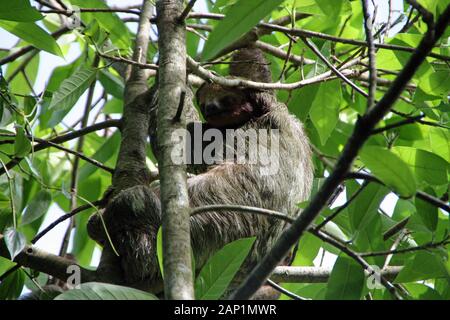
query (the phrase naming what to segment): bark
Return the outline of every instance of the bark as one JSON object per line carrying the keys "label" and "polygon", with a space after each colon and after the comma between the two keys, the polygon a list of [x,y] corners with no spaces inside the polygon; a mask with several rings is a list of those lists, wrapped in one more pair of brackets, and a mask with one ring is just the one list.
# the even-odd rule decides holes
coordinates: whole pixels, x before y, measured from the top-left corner
{"label": "bark", "polygon": [[[137,66],[131,66],[130,75],[126,83],[124,99],[124,108],[121,131],[122,135],[121,145],[115,171],[112,182],[113,186],[114,194],[127,188],[137,185],[146,185],[150,183],[151,175],[146,165],[146,148],[148,135],[149,109],[145,95],[148,89],[146,74],[146,70],[142,69]],[[120,259],[113,251],[109,243],[106,243],[103,249],[101,260],[97,271],[102,281],[120,284],[124,282],[123,275],[120,265]],[[134,49],[133,60],[139,62],[145,59],[147,51],[150,34],[150,19],[152,12],[152,3],[148,0],[144,0],[141,12],[140,20]]]}
{"label": "bark", "polygon": [[[15,258],[13,261],[17,263],[21,266],[27,267],[48,274],[61,280],[66,281],[71,274],[67,273],[68,267],[75,264],[73,261],[46,252],[32,246],[27,246]],[[85,282],[96,281],[96,273],[92,271],[83,268],[79,266],[81,273],[81,282]],[[0,256],[10,259],[10,256],[2,235],[0,233]]]}
{"label": "bark", "polygon": [[183,0],[162,0],[157,2],[157,23],[159,34],[160,61],[159,66],[159,100],[157,121],[158,131],[158,141],[160,152],[159,161],[162,215],[163,249],[163,256],[165,295],[167,299],[194,299],[191,262],[189,207],[189,202],[186,179],[186,167],[182,165],[176,165],[172,162],[171,155],[178,143],[171,138],[172,131],[186,127],[184,112],[180,113],[184,105],[186,96],[186,62],[185,29],[184,22],[180,22],[179,17],[183,10]]}

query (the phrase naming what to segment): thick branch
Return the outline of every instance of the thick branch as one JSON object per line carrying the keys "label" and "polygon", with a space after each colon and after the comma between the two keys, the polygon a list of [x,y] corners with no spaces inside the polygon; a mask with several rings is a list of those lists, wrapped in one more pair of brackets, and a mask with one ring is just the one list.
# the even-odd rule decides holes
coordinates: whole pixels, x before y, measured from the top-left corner
{"label": "thick branch", "polygon": [[[124,108],[122,123],[122,139],[115,173],[113,179],[113,184],[116,191],[139,184],[146,184],[150,182],[150,174],[146,165],[146,148],[148,131],[149,115],[149,107],[144,94],[148,89],[146,78],[145,69],[141,69],[138,65],[131,65],[130,76],[126,83],[125,89]],[[149,1],[145,0],[143,4],[133,55],[133,61],[140,63],[145,62],[150,36],[150,24],[149,20],[152,10],[152,5]]]}
{"label": "thick branch", "polygon": [[[118,159],[112,181],[114,191],[118,192],[127,188],[139,185],[148,185],[151,180],[151,175],[146,164],[146,149],[148,134],[148,128],[150,117],[150,108],[147,99],[147,83],[146,70],[136,65],[132,65],[128,79],[125,86],[124,101],[124,109],[122,121],[122,136]],[[150,19],[152,11],[152,4],[150,0],[144,0],[141,10],[141,15],[135,42],[135,46],[133,54],[133,60],[139,63],[145,61],[150,37]],[[103,274],[106,282],[120,283],[124,281],[123,274],[120,264],[120,257],[117,257],[110,245],[107,241],[102,252],[100,263],[98,268],[98,272]],[[113,216],[111,221],[115,221]]]}
{"label": "thick branch", "polygon": [[[273,272],[270,277],[273,281],[285,283],[326,283],[331,275],[332,268],[320,267],[303,267],[277,266]],[[388,267],[381,271],[381,275],[389,280],[393,280],[400,271],[401,271],[402,267],[399,267]],[[367,276],[369,273],[365,271]]]}
{"label": "thick branch", "polygon": [[[68,277],[72,275],[71,273],[67,273],[67,267],[74,265],[74,262],[64,258],[43,251],[32,246],[26,246],[22,252],[17,255],[14,261],[20,265],[26,267],[42,272],[55,277],[61,280],[66,281]],[[79,265],[81,273],[81,281],[85,282],[96,281],[96,273],[92,271],[83,268]],[[10,256],[4,241],[4,236],[0,234],[0,256],[10,259]]]}
{"label": "thick branch", "polygon": [[[333,71],[328,71],[316,76],[296,82],[290,83],[270,83],[258,82],[236,78],[234,79],[225,78],[217,75],[204,68],[192,58],[188,56],[187,59],[187,63],[192,72],[205,80],[214,82],[226,87],[244,87],[256,89],[275,90],[281,89],[286,90],[294,90],[310,84],[336,79],[333,75]],[[345,64],[340,72],[347,77],[359,76],[360,72],[359,70],[353,70],[347,69],[358,63],[360,59],[355,59]]]}
{"label": "thick branch", "polygon": [[[104,166],[100,163],[94,160],[78,154],[74,151],[68,149],[57,144],[69,141],[92,132],[100,130],[111,127],[120,127],[120,120],[108,120],[106,121],[89,126],[83,129],[57,136],[47,140],[34,138],[33,139],[39,143],[33,146],[33,151],[36,152],[50,147],[54,147],[59,149],[79,156],[85,160],[92,163],[93,165],[101,167],[107,171],[112,173],[112,169]],[[14,158],[6,164],[6,169],[9,170],[16,166],[24,158]],[[0,170],[0,176],[6,172],[3,166]],[[15,134],[7,135],[15,138]],[[7,134],[2,134],[2,136],[6,136]]]}
{"label": "thick branch", "polygon": [[189,211],[189,201],[186,178],[186,168],[182,165],[177,165],[173,163],[171,156],[178,143],[184,143],[175,141],[171,136],[175,131],[186,127],[184,115],[178,117],[186,101],[186,51],[185,28],[184,23],[179,23],[178,18],[183,10],[183,1],[177,0],[159,0],[157,4],[157,23],[159,34],[158,40],[160,52],[159,75],[158,83],[159,96],[165,98],[158,101],[157,127],[158,142],[160,149],[159,163],[161,192],[164,279],[165,295],[167,299],[194,299],[193,284],[191,265],[190,230]]}

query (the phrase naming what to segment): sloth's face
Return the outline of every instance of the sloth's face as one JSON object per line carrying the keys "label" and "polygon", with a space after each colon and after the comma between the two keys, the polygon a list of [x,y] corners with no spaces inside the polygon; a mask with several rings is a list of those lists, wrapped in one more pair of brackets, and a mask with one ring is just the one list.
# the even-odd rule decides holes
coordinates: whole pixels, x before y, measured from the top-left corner
{"label": "sloth's face", "polygon": [[252,104],[248,101],[245,93],[243,90],[231,88],[223,88],[216,84],[205,84],[197,92],[197,101],[203,116],[207,122],[209,124],[213,127],[220,128],[229,128],[238,127],[242,125],[253,117],[254,111]]}

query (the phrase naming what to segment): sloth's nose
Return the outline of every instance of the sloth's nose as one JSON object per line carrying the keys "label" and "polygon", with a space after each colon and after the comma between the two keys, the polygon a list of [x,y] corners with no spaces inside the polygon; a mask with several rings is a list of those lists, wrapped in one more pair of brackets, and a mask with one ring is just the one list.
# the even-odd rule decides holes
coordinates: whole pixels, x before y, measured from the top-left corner
{"label": "sloth's nose", "polygon": [[210,102],[212,103],[208,103],[205,107],[205,116],[207,117],[215,115],[220,113],[223,111],[222,108],[219,103],[215,102]]}

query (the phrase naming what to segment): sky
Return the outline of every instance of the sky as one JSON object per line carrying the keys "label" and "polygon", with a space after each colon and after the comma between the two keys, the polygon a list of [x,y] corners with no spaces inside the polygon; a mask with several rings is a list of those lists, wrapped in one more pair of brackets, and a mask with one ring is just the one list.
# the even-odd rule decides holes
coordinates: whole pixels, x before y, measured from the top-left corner
{"label": "sky", "polygon": [[[46,82],[54,68],[61,65],[66,65],[78,57],[79,53],[79,48],[73,45],[64,59],[44,52],[39,53],[41,61],[35,86],[35,91],[40,92],[45,88]],[[51,253],[58,254],[60,247],[61,240],[68,225],[68,221],[60,224],[51,231],[36,244],[36,246]],[[85,96],[83,96],[65,119],[65,123],[69,124],[74,122],[81,116],[84,105]],[[386,21],[388,12],[388,0],[374,0],[375,3],[378,8],[376,23]],[[17,42],[17,38],[0,28],[0,48],[10,48]],[[50,209],[41,227],[41,230],[55,220],[64,213],[58,206],[53,205]],[[384,200],[381,207],[388,213],[392,213],[397,197],[391,193]],[[108,4],[119,6],[124,6],[142,3],[142,0],[107,0]],[[397,15],[394,10],[402,12],[403,0],[392,0],[392,4],[394,9],[393,21]],[[193,11],[206,12],[205,0],[198,0]],[[335,257],[330,254],[324,258],[324,265],[333,265]],[[92,262],[93,266],[97,264],[100,256],[100,250],[96,249]],[[345,201],[344,193],[335,201],[334,206],[342,205]],[[101,95],[101,91],[98,87],[95,91],[93,102]],[[63,36],[60,41],[65,41]],[[52,66],[45,68],[41,66]],[[320,259],[320,253],[317,258]]]}

